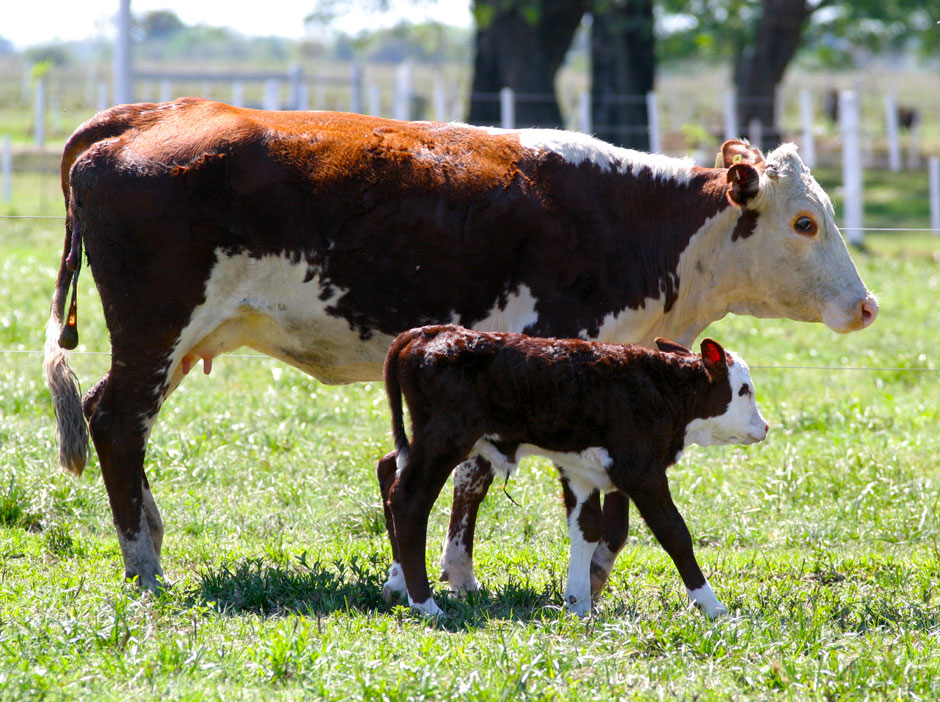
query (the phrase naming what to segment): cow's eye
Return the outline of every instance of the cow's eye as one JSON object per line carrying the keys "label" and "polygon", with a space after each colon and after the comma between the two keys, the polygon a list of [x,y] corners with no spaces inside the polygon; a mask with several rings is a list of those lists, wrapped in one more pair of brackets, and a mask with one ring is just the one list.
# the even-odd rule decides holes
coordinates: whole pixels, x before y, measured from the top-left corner
{"label": "cow's eye", "polygon": [[818,230],[817,222],[812,217],[805,215],[800,215],[794,220],[793,225],[794,230],[801,234],[808,236],[815,236]]}
{"label": "cow's eye", "polygon": [[739,390],[739,396],[748,396],[751,394],[751,390],[748,384],[743,384]]}

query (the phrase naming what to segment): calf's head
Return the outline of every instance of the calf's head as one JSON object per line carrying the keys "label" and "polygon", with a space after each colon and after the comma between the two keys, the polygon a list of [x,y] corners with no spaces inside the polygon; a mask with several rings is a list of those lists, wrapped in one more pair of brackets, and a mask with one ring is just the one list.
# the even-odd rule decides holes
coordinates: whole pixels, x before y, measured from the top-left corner
{"label": "calf's head", "polygon": [[765,317],[785,317],[807,322],[822,322],[836,332],[845,333],[865,328],[873,322],[878,312],[877,302],[860,277],[835,222],[832,203],[800,158],[795,145],[785,144],[770,152],[765,160],[759,150],[739,140],[724,143],[719,159],[727,169],[728,198],[744,211],[732,236],[744,256],[737,302],[730,307],[732,312]]}
{"label": "calf's head", "polygon": [[[734,353],[727,352],[713,339],[704,339],[701,344],[701,357],[708,380],[708,386],[704,394],[697,399],[696,414],[707,415],[691,420],[686,429],[685,446],[695,443],[704,446],[727,444],[750,444],[765,440],[769,426],[759,411],[756,401],[756,394],[747,364]],[[692,355],[687,349],[664,339],[657,339],[656,343],[662,351]]]}

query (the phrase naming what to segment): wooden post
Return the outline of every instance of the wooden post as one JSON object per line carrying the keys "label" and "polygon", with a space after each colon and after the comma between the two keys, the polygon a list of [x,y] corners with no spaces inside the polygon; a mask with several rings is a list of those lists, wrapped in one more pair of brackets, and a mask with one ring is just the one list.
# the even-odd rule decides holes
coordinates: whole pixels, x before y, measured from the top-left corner
{"label": "wooden post", "polygon": [[859,132],[860,128],[858,106],[856,93],[851,90],[843,90],[839,96],[839,107],[840,125],[843,137],[844,227],[847,231],[847,239],[852,244],[860,247],[863,243],[863,193],[861,156]]}
{"label": "wooden post", "polygon": [[169,102],[172,98],[171,85],[171,81],[168,79],[162,79],[160,85],[160,102]]}
{"label": "wooden post", "polygon": [[662,150],[660,129],[659,124],[658,105],[654,91],[649,91],[646,95],[647,113],[649,136],[649,149],[651,153],[658,153]]}
{"label": "wooden post", "polygon": [[350,107],[350,111],[354,113],[362,113],[362,107],[363,71],[361,65],[357,63],[353,63],[351,69],[350,88],[351,86]]}
{"label": "wooden post", "polygon": [[45,101],[45,78],[39,78],[36,82],[34,93],[34,139],[36,147],[40,149],[44,148],[45,134],[45,120],[46,116]]}
{"label": "wooden post", "polygon": [[748,125],[748,138],[751,144],[761,149],[762,141],[762,122],[757,118],[752,118]]}
{"label": "wooden post", "polygon": [[299,63],[295,63],[291,67],[288,74],[289,86],[289,96],[287,108],[293,110],[300,110],[301,94],[301,89],[303,82],[303,76],[302,67]]}
{"label": "wooden post", "polygon": [[399,65],[396,70],[394,99],[393,108],[393,117],[397,120],[408,120],[412,118],[411,111],[412,83],[412,72],[410,63],[406,62]]}
{"label": "wooden post", "polygon": [[369,83],[367,90],[367,100],[368,104],[367,113],[373,116],[381,116],[381,94],[380,87],[373,83]]}
{"label": "wooden post", "polygon": [[505,129],[513,129],[515,126],[515,115],[514,92],[512,88],[508,87],[503,87],[499,92],[500,104],[501,127]]}
{"label": "wooden post", "polygon": [[447,95],[445,78],[442,72],[439,71],[434,74],[434,93],[433,97],[434,113],[434,120],[441,122],[446,122],[450,121],[447,112]]}
{"label": "wooden post", "polygon": [[929,182],[930,216],[930,226],[935,236],[940,236],[940,159],[936,156],[931,156],[928,161]]}
{"label": "wooden post", "polygon": [[593,128],[592,124],[591,103],[591,95],[590,91],[584,91],[579,95],[578,112],[578,118],[579,130],[585,134],[592,134]]}
{"label": "wooden post", "polygon": [[131,41],[130,37],[131,23],[130,0],[119,0],[119,10],[117,18],[117,32],[114,50],[114,96],[115,104],[125,104],[133,101],[132,67]]}
{"label": "wooden post", "polygon": [[740,137],[737,120],[736,99],[736,94],[734,90],[728,90],[724,96],[724,131],[725,139],[736,139]]}
{"label": "wooden post", "polygon": [[893,91],[889,91],[885,97],[885,111],[886,133],[888,144],[888,161],[889,169],[894,172],[900,171],[901,167],[901,155],[898,132],[898,117],[896,99]]}
{"label": "wooden post", "polygon": [[913,122],[910,130],[909,145],[907,161],[907,168],[913,170],[920,168],[920,120]]}
{"label": "wooden post", "polygon": [[0,143],[0,152],[3,152],[0,156],[0,174],[2,174],[2,187],[1,189],[3,202],[10,203],[12,195],[12,153],[11,138],[8,134],[4,134]]}
{"label": "wooden post", "polygon": [[233,106],[240,107],[244,106],[244,85],[242,81],[234,81],[232,85],[232,95],[231,99]]}
{"label": "wooden post", "polygon": [[97,98],[97,111],[101,111],[105,109],[109,106],[109,91],[107,83],[104,81],[98,81]]}
{"label": "wooden post", "polygon": [[280,91],[280,82],[276,79],[269,79],[265,81],[264,88],[264,95],[263,106],[265,110],[278,110],[280,107],[279,95]]}
{"label": "wooden post", "polygon": [[805,89],[800,91],[800,109],[802,132],[802,140],[801,144],[802,158],[807,167],[811,168],[815,167],[815,144],[813,130],[813,111],[812,96],[809,90]]}

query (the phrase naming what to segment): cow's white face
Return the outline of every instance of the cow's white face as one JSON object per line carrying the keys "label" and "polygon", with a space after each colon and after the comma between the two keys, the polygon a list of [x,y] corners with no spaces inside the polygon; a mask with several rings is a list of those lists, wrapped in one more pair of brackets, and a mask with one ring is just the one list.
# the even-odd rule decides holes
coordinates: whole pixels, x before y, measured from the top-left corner
{"label": "cow's white face", "polygon": [[731,399],[723,413],[716,416],[692,420],[686,430],[685,447],[693,443],[705,446],[731,444],[752,444],[765,439],[769,428],[756,403],[756,394],[747,364],[734,353],[729,353],[730,361],[727,365],[727,375],[720,382],[726,382],[730,385]]}
{"label": "cow's white face", "polygon": [[742,183],[737,194],[732,181],[732,198],[757,215],[754,232],[736,243],[746,250],[742,300],[731,306],[731,311],[765,317],[786,317],[801,321],[822,322],[836,332],[845,333],[862,329],[873,322],[878,312],[877,302],[860,278],[835,222],[832,203],[801,160],[794,145],[784,144],[769,154],[762,172],[746,162],[729,171],[729,180],[734,175]]}

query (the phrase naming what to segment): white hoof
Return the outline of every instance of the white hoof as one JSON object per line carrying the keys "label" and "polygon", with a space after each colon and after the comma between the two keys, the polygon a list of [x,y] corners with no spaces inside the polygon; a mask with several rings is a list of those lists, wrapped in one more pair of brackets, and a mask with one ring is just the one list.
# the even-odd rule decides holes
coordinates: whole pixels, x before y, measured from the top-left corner
{"label": "white hoof", "polygon": [[689,599],[692,605],[696,607],[702,611],[708,619],[713,620],[728,614],[728,610],[717,598],[707,580],[704,585],[694,590],[687,590]]}
{"label": "white hoof", "polygon": [[407,594],[407,590],[401,564],[394,561],[392,565],[389,569],[387,581],[384,583],[382,593],[383,598],[387,604],[391,604],[401,596]]}
{"label": "white hoof", "polygon": [[436,618],[445,616],[444,612],[438,606],[432,597],[428,598],[426,601],[418,603],[412,601],[409,596],[409,604],[411,609],[427,617]]}

